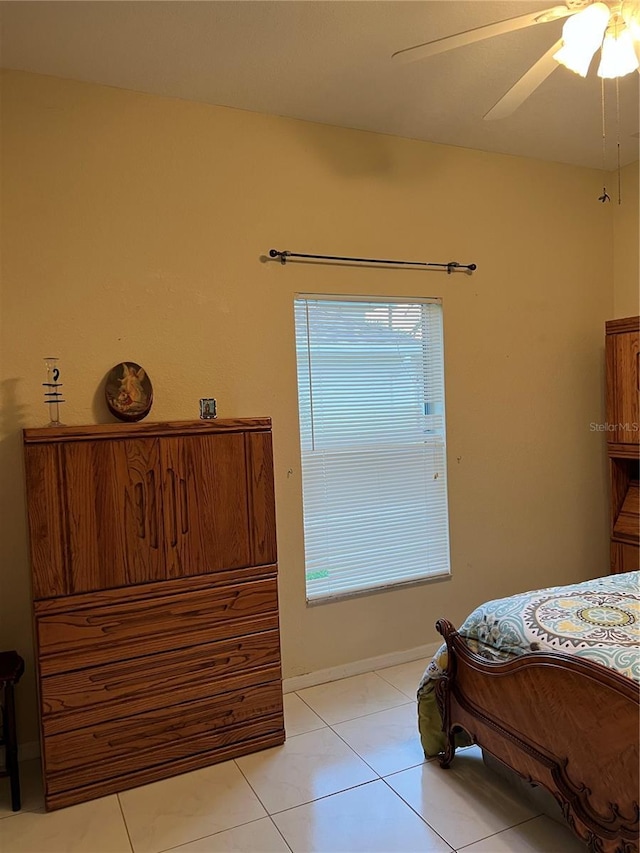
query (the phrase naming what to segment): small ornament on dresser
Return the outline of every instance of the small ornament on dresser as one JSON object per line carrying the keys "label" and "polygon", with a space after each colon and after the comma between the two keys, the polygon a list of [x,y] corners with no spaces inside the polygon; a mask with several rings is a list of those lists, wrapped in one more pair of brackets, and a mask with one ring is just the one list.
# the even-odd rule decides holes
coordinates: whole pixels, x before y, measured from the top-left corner
{"label": "small ornament on dresser", "polygon": [[200,419],[215,419],[217,416],[217,406],[216,399],[212,398],[202,398],[200,401]]}
{"label": "small ornament on dresser", "polygon": [[64,426],[59,419],[59,404],[65,402],[59,389],[63,386],[59,380],[60,378],[59,357],[45,357],[46,373],[46,382],[43,383],[45,390],[44,394],[45,402],[49,407],[49,413],[50,421],[47,426],[52,427]]}
{"label": "small ornament on dresser", "polygon": [[153,388],[149,377],[144,369],[134,362],[122,362],[114,367],[108,374],[105,389],[105,395],[108,408],[115,417],[122,421],[135,422],[144,418],[150,411],[153,400]]}

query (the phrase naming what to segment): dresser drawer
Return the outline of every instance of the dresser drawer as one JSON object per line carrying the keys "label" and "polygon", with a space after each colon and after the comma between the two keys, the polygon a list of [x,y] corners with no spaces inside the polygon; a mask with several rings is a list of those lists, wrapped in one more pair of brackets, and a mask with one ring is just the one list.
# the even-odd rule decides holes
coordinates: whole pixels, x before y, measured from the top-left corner
{"label": "dresser drawer", "polygon": [[120,720],[97,724],[80,730],[51,735],[44,738],[44,757],[49,791],[69,789],[71,780],[81,786],[84,779],[93,783],[140,770],[252,737],[253,723],[259,723],[260,733],[271,731],[284,733],[282,722],[282,695],[280,682],[276,681],[251,688],[233,691],[214,697],[165,708],[160,708]]}
{"label": "dresser drawer", "polygon": [[68,731],[108,720],[123,718],[161,705],[168,706],[206,697],[234,689],[248,687],[279,678],[280,670],[279,636],[276,630],[228,640],[90,668],[68,673],[45,676],[40,684],[44,735]]}
{"label": "dresser drawer", "polygon": [[277,583],[275,577],[262,580],[165,596],[157,594],[147,599],[86,608],[36,617],[40,670],[41,676],[72,671],[115,661],[122,661],[225,639],[278,628]]}

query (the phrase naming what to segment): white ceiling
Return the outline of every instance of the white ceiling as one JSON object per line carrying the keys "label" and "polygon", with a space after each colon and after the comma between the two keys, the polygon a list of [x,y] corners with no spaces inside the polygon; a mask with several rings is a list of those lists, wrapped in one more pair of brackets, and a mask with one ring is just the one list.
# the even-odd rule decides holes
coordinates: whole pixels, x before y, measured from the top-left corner
{"label": "white ceiling", "polygon": [[[488,123],[481,117],[561,35],[562,20],[538,25],[405,65],[391,61],[391,54],[399,49],[513,16],[549,8],[561,0],[298,0],[50,0],[41,2],[6,0],[0,4],[2,25],[0,62],[5,67],[377,132],[597,168],[602,168],[601,84],[593,68],[586,81],[560,66],[511,117]],[[622,165],[638,159],[639,75],[635,73],[621,80],[619,133]],[[607,81],[607,169],[615,168],[617,139],[615,82]]]}

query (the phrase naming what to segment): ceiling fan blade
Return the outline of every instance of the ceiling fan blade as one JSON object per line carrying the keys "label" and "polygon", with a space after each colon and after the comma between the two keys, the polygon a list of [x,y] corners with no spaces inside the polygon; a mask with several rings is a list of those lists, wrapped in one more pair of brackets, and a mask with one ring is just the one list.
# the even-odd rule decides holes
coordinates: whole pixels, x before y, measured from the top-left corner
{"label": "ceiling fan blade", "polygon": [[562,44],[562,39],[559,39],[507,92],[484,116],[484,120],[493,120],[507,117],[513,113],[547,78],[560,64],[552,57],[559,49]]}
{"label": "ceiling fan blade", "polygon": [[572,10],[566,6],[562,5],[546,10],[519,16],[476,28],[453,35],[403,49],[392,54],[392,59],[397,61],[410,62],[422,59],[463,46],[487,39],[491,37],[510,32],[537,24],[568,17],[578,11],[580,7]]}

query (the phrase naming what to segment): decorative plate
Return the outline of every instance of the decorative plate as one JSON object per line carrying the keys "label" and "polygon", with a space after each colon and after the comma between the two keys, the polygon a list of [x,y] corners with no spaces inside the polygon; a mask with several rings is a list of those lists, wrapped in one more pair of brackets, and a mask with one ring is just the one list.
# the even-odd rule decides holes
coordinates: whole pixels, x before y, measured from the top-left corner
{"label": "decorative plate", "polygon": [[134,422],[143,419],[150,411],[153,399],[153,390],[151,382],[145,370],[137,364],[132,362],[123,362],[113,367],[107,376],[105,392],[107,405],[111,413],[117,418],[123,421]]}

